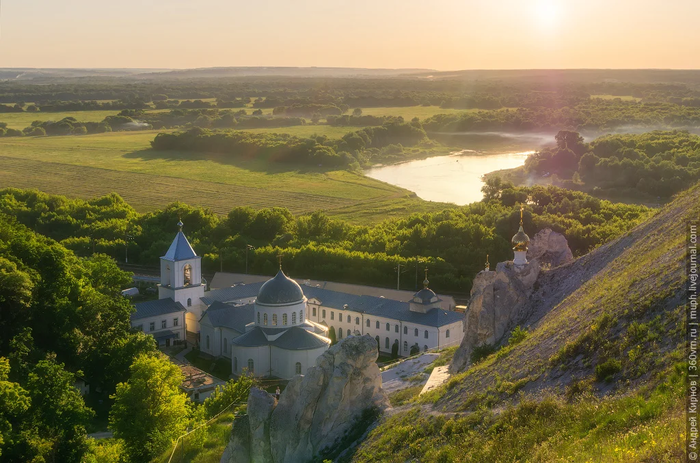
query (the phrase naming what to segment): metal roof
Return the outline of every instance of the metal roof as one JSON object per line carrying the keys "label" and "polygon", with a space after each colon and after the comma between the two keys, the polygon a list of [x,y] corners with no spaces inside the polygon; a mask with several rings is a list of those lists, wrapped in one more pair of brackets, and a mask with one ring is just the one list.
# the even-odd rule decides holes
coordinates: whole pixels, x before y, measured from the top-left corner
{"label": "metal roof", "polygon": [[174,301],[172,298],[167,298],[142,302],[135,304],[136,310],[135,312],[131,314],[131,320],[141,319],[161,315],[186,311],[185,307],[179,302]]}
{"label": "metal roof", "polygon": [[262,328],[256,327],[243,335],[235,338],[231,341],[232,345],[243,347],[259,347],[269,345],[288,350],[305,350],[314,349],[330,345],[330,340],[319,335],[310,332],[306,329],[294,326],[289,328],[278,338],[273,341],[268,340]]}
{"label": "metal roof", "polygon": [[240,333],[245,333],[245,326],[254,320],[254,305],[250,304],[239,306],[233,306],[217,301],[210,305],[201,318],[207,316],[213,327],[224,327],[232,329]]}
{"label": "metal roof", "polygon": [[197,257],[197,256],[183,232],[179,231],[174,239],[165,255],[161,258],[172,261],[179,261]]}
{"label": "metal roof", "polygon": [[284,304],[297,303],[302,301],[304,297],[304,293],[298,283],[286,276],[281,269],[280,269],[274,277],[263,284],[260,288],[257,298],[257,302],[261,304]]}

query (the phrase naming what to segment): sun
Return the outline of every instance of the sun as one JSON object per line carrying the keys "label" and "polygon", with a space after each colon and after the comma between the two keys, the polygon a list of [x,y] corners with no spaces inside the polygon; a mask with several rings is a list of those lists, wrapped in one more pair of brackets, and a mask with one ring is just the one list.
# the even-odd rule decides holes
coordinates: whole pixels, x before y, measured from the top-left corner
{"label": "sun", "polygon": [[534,15],[536,20],[540,26],[544,26],[551,27],[557,24],[560,19],[561,13],[559,3],[553,0],[539,0],[534,7]]}

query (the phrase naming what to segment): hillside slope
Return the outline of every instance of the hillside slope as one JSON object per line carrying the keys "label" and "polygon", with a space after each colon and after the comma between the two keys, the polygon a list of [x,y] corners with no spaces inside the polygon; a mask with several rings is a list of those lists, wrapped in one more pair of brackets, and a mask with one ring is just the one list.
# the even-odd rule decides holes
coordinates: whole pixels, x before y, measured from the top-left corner
{"label": "hillside slope", "polygon": [[452,377],[443,388],[420,397],[410,406],[390,412],[353,455],[353,461],[599,461],[680,461],[683,438],[683,359],[686,226],[690,220],[700,218],[700,185],[696,185],[629,233],[567,265],[545,272],[531,300],[533,315],[528,322],[528,336],[515,340],[472,367]]}

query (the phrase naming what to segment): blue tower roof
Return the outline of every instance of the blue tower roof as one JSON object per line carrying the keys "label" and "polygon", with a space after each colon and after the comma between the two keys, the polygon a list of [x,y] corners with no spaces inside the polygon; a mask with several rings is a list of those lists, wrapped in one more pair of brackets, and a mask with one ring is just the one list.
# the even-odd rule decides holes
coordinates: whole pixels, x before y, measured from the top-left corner
{"label": "blue tower roof", "polygon": [[179,261],[193,258],[197,256],[183,232],[179,231],[169,248],[167,252],[162,258],[168,260],[175,261]]}

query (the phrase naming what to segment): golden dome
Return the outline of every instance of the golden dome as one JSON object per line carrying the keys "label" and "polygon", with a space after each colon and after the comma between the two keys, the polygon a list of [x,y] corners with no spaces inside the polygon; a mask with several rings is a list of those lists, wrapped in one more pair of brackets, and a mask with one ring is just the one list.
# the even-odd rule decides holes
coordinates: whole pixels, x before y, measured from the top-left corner
{"label": "golden dome", "polygon": [[513,245],[513,249],[516,251],[527,251],[527,245],[529,244],[530,240],[529,236],[525,233],[522,224],[521,224],[517,233],[513,236],[511,241]]}
{"label": "golden dome", "polygon": [[530,240],[529,236],[524,232],[523,225],[523,212],[524,208],[522,206],[520,209],[520,217],[521,215],[520,225],[517,233],[512,237],[511,242],[513,245],[513,251],[527,251],[527,245],[529,244]]}

